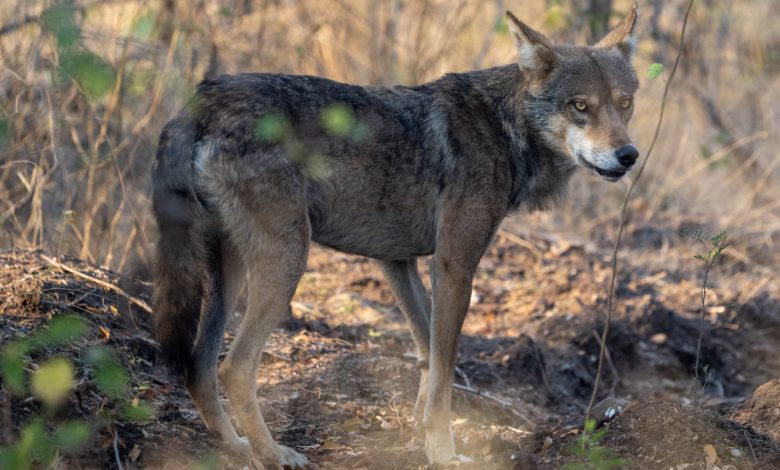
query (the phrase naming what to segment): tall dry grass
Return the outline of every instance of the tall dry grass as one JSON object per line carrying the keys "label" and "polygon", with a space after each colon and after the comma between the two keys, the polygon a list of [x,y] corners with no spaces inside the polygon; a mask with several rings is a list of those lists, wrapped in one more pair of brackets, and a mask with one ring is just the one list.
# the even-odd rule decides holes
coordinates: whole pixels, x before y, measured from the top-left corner
{"label": "tall dry grass", "polygon": [[[21,0],[7,0],[0,19],[0,247],[43,247],[54,252],[71,254],[121,271],[147,263],[155,235],[149,209],[149,172],[160,127],[186,102],[195,84],[207,74],[258,71],[313,74],[358,84],[413,84],[433,79],[444,73],[509,63],[515,55],[502,14],[508,7],[534,27],[563,42],[591,42],[630,5],[630,0],[493,0],[278,0],[186,1],[78,0],[74,3]],[[689,39],[655,157],[637,191],[631,207],[634,227],[661,227],[669,233],[687,223],[704,224],[731,231],[735,254],[766,265],[778,259],[774,244],[780,232],[780,202],[778,145],[780,34],[776,27],[780,5],[774,0],[701,0],[690,22]],[[648,145],[659,107],[664,75],[652,81],[645,76],[651,62],[669,63],[684,1],[640,0],[639,47],[635,64],[642,83],[631,128],[640,149]],[[624,188],[587,176],[575,178],[570,199],[560,211],[515,219],[515,226],[578,233],[585,237],[610,232]]]}

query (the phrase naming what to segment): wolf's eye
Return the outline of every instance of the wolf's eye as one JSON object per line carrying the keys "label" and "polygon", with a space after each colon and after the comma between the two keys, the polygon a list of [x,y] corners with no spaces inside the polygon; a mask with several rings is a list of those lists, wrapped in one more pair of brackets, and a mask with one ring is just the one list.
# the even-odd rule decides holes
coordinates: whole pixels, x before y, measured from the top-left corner
{"label": "wolf's eye", "polygon": [[619,104],[620,108],[624,109],[628,109],[631,105],[632,104],[632,100],[629,98],[623,98],[620,102]]}
{"label": "wolf's eye", "polygon": [[586,103],[585,102],[580,100],[575,100],[572,104],[575,109],[580,112],[584,112],[586,111],[588,107]]}

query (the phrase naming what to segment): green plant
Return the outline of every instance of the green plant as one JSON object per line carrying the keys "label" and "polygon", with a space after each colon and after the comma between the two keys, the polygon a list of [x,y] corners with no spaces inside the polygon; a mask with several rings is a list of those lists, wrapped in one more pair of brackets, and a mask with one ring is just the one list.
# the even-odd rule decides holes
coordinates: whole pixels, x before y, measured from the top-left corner
{"label": "green plant", "polygon": [[[700,243],[704,251],[693,256],[702,263],[701,274],[701,278],[699,290],[700,304],[699,328],[694,369],[695,378],[701,383],[703,378],[700,374],[701,344],[703,336],[704,323],[706,310],[706,301],[708,292],[712,289],[712,285],[708,282],[711,271],[720,259],[725,249],[730,245],[728,232],[724,230],[716,234],[705,234],[700,230],[692,234],[681,233],[682,238],[691,238]],[[705,374],[710,375],[709,370],[702,370]],[[703,377],[709,381],[709,376]]]}
{"label": "green plant", "polygon": [[[83,349],[75,360],[62,356],[50,356],[49,351],[66,348],[70,351],[85,343],[79,341],[86,337],[88,327],[84,320],[74,315],[59,315],[52,319],[47,326],[36,331],[30,335],[8,342],[0,353],[0,374],[5,394],[3,406],[11,407],[11,396],[24,400],[30,393],[42,403],[41,410],[22,424],[16,440],[0,447],[0,469],[21,470],[36,466],[47,467],[53,464],[59,453],[77,451],[90,441],[93,431],[105,426],[113,427],[114,423],[126,421],[145,422],[152,418],[154,412],[147,404],[129,398],[129,376],[112,349],[107,346],[94,346]],[[80,376],[90,378],[91,383],[109,399],[114,406],[107,406],[105,413],[93,422],[78,419],[58,420],[58,410],[64,406],[70,397],[75,386],[75,379]],[[13,434],[10,429],[5,429],[6,436]]]}
{"label": "green plant", "polygon": [[612,450],[606,447],[599,445],[599,443],[606,435],[608,431],[607,426],[596,430],[596,421],[592,419],[588,419],[585,424],[584,432],[579,436],[576,444],[567,448],[565,452],[578,457],[578,462],[568,463],[561,468],[564,470],[607,470],[621,467],[629,463],[629,461],[616,455]]}

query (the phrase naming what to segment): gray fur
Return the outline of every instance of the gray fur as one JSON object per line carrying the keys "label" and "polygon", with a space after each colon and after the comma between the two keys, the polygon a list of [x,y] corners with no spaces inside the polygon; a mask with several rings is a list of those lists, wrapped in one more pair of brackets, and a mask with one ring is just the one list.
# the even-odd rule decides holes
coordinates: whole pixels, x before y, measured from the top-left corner
{"label": "gray fur", "polygon": [[[626,127],[632,108],[621,108],[638,88],[625,35],[631,33],[636,14],[621,24],[622,33],[612,33],[606,47],[558,46],[510,16],[510,23],[522,63],[448,76],[416,87],[361,87],[316,77],[269,74],[244,74],[203,80],[192,103],[164,128],[154,171],[154,209],[160,230],[156,266],[156,299],[158,335],[163,356],[185,373],[186,383],[208,426],[218,431],[233,448],[250,451],[255,460],[302,467],[306,458],[273,442],[255,400],[255,381],[260,353],[275,324],[285,314],[305,267],[310,240],[341,251],[378,259],[414,332],[422,373],[416,413],[429,461],[444,464],[456,457],[449,421],[452,380],[458,338],[469,303],[474,270],[503,218],[513,210],[535,211],[550,208],[562,199],[573,170],[582,165],[613,181],[630,169],[616,162],[615,149],[629,143]],[[226,318],[246,278],[249,282],[249,307],[219,374],[246,439],[240,439],[218,401],[216,363]],[[365,131],[363,136],[335,135],[323,125],[323,112],[336,103],[347,110]],[[282,116],[287,129],[281,139],[258,137],[257,124],[269,116]],[[432,303],[419,277],[416,258],[431,254]],[[326,161],[326,171],[314,171],[312,154]],[[576,111],[573,100],[587,100],[587,111]]]}

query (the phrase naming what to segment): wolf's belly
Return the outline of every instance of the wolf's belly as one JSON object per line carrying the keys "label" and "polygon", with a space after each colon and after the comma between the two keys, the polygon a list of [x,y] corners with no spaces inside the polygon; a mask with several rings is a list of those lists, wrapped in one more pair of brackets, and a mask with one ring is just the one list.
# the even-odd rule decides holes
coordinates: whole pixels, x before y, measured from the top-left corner
{"label": "wolf's belly", "polygon": [[313,241],[346,253],[355,254],[383,260],[399,260],[432,254],[435,249],[435,214],[422,207],[402,213],[393,210],[371,209],[366,207],[363,211],[353,207],[331,207],[329,212],[310,213]]}

